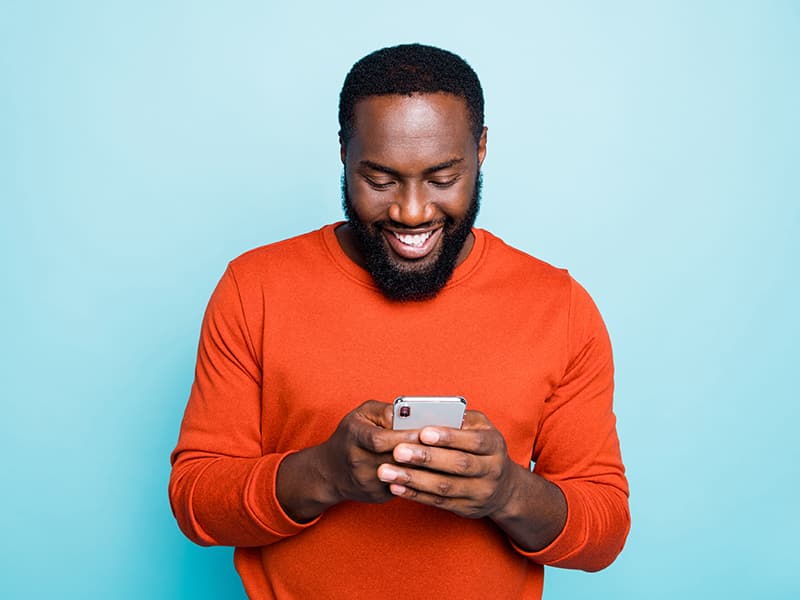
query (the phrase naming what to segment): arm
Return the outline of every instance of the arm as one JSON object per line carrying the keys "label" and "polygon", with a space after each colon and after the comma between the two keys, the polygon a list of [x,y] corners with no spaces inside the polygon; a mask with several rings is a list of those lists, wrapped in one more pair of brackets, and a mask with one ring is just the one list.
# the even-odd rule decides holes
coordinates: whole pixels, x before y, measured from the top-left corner
{"label": "arm", "polygon": [[609,341],[600,317],[587,293],[573,282],[569,324],[569,349],[561,382],[545,402],[533,451],[534,473],[508,459],[503,437],[482,414],[471,411],[462,431],[428,427],[420,433],[419,444],[402,444],[394,450],[394,460],[408,466],[382,465],[378,475],[391,485],[390,490],[397,495],[450,510],[465,517],[489,517],[508,534],[518,551],[538,563],[596,571],[610,564],[622,548],[630,523],[627,501],[627,485],[620,456],[612,408],[613,366]]}
{"label": "arm", "polygon": [[277,499],[275,482],[278,466],[284,455],[271,454],[263,455],[261,444],[261,372],[260,340],[252,334],[260,328],[251,328],[244,313],[234,272],[229,267],[221,279],[210,300],[202,325],[194,381],[182,424],[178,443],[173,453],[169,491],[171,506],[181,529],[191,540],[203,545],[259,546],[269,544],[302,531],[304,526],[293,521],[282,509]]}
{"label": "arm", "polygon": [[323,511],[340,501],[384,502],[392,497],[386,485],[377,480],[377,465],[391,459],[391,450],[401,441],[416,440],[415,432],[391,432],[391,406],[373,401],[365,403],[344,417],[334,433],[325,443],[293,453],[263,454],[261,443],[261,341],[257,336],[264,327],[248,326],[248,318],[258,323],[258,316],[244,313],[234,272],[229,267],[212,295],[202,326],[195,379],[181,428],[180,438],[172,456],[173,467],[169,487],[170,501],[180,528],[192,540],[201,545],[264,546],[294,535],[311,526]]}
{"label": "arm", "polygon": [[568,325],[568,351],[563,375],[558,385],[545,403],[533,449],[534,473],[558,485],[565,497],[568,508],[567,520],[561,534],[549,545],[538,553],[527,554],[532,560],[554,566],[595,571],[608,566],[622,550],[630,527],[628,500],[628,485],[621,456],[613,409],[614,369],[610,342],[600,314],[586,291],[573,280],[571,284],[570,315]]}

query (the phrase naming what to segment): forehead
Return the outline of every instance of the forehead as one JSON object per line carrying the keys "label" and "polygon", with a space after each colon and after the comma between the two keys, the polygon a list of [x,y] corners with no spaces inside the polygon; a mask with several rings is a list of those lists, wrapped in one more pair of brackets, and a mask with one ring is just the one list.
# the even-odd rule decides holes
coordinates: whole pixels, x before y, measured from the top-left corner
{"label": "forehead", "polygon": [[370,96],[359,101],[354,107],[355,125],[353,135],[348,145],[348,151],[365,152],[409,151],[437,147],[443,152],[464,153],[465,147],[474,146],[466,103],[462,98],[446,93]]}

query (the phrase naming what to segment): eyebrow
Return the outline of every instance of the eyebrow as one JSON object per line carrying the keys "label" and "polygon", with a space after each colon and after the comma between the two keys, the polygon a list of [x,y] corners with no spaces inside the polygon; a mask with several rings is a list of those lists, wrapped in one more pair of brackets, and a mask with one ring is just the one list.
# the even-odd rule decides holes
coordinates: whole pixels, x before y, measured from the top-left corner
{"label": "eyebrow", "polygon": [[[372,161],[367,160],[363,160],[358,163],[360,167],[388,174],[394,177],[401,177],[400,173],[396,170]],[[427,168],[423,171],[423,175],[430,175],[436,172],[453,167],[463,162],[464,158],[454,158],[432,166]]]}

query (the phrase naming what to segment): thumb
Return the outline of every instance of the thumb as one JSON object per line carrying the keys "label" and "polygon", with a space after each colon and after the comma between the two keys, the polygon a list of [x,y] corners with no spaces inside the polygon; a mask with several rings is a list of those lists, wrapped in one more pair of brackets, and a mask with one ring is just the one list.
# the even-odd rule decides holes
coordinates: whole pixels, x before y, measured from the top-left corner
{"label": "thumb", "polygon": [[393,414],[392,405],[384,402],[380,402],[376,400],[368,400],[356,409],[356,413],[361,417],[369,421],[375,425],[387,429],[391,429],[393,424]]}

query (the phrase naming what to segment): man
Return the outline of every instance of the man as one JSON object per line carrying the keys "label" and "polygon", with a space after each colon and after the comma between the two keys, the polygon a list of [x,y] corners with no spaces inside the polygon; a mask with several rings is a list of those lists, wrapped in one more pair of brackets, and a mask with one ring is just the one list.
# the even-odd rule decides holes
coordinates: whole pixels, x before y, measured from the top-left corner
{"label": "man", "polygon": [[[473,228],[480,197],[480,168],[486,152],[482,89],[476,75],[462,59],[441,49],[413,44],[378,50],[359,61],[347,76],[341,93],[339,116],[345,222],[249,252],[231,262],[210,301],[201,332],[196,375],[173,460],[170,497],[179,526],[195,543],[236,546],[235,563],[250,598],[541,598],[544,564],[589,570],[605,568],[621,550],[629,528],[628,494],[612,410],[613,369],[610,345],[601,318],[587,293],[567,274],[510,247],[486,231]],[[400,394],[465,396],[469,406],[461,429],[430,427],[409,431],[393,430],[391,401]]]}

